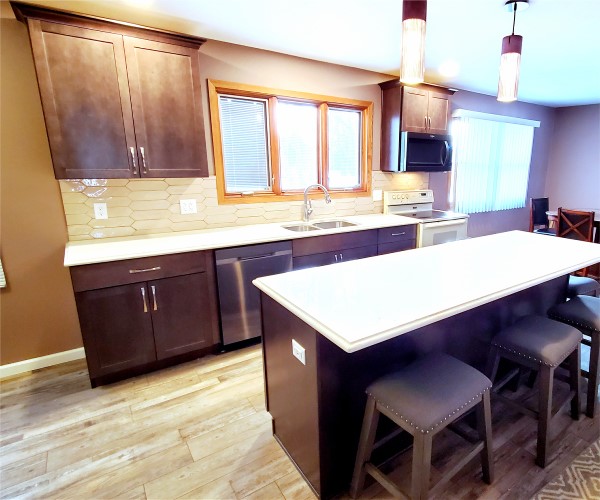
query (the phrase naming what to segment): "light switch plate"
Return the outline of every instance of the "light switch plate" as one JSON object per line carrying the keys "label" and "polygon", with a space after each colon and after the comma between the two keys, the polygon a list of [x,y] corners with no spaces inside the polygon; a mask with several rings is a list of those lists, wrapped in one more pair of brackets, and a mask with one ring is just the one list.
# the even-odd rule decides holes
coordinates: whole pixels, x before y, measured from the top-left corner
{"label": "light switch plate", "polygon": [[293,339],[292,340],[292,353],[302,364],[306,365],[305,350],[305,348],[301,347],[303,346]]}
{"label": "light switch plate", "polygon": [[193,214],[197,213],[197,204],[196,199],[184,199],[180,200],[180,210],[181,214]]}
{"label": "light switch plate", "polygon": [[108,219],[107,203],[94,203],[94,209],[95,219]]}
{"label": "light switch plate", "polygon": [[382,190],[378,189],[372,191],[372,200],[375,201],[381,201],[383,197]]}

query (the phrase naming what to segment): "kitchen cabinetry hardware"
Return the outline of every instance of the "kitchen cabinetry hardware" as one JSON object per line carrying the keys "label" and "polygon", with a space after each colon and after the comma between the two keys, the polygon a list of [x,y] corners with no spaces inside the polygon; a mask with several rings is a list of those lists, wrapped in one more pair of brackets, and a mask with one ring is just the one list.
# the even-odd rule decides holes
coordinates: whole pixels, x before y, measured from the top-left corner
{"label": "kitchen cabinetry hardware", "polygon": [[147,303],[146,298],[146,291],[145,286],[144,286],[140,288],[140,289],[143,301],[143,309],[144,313],[147,313],[148,311]]}
{"label": "kitchen cabinetry hardware", "polygon": [[149,173],[148,172],[146,164],[145,152],[144,147],[140,147],[140,150],[142,159],[143,173],[145,174]]}
{"label": "kitchen cabinetry hardware", "polygon": [[130,147],[130,151],[132,160],[133,168],[133,173],[134,175],[138,175],[136,158],[135,149],[134,147]]}
{"label": "kitchen cabinetry hardware", "polygon": [[159,266],[155,266],[155,267],[143,269],[130,269],[129,272],[130,274],[134,274],[148,272],[161,270],[161,267]]}
{"label": "kitchen cabinetry hardware", "polygon": [[153,284],[151,287],[151,288],[153,299],[153,311],[157,311],[158,310],[157,303],[156,292],[156,288]]}
{"label": "kitchen cabinetry hardware", "polygon": [[390,235],[395,237],[398,236],[402,236],[406,234],[406,231],[402,231],[404,232],[397,233],[393,233]]}
{"label": "kitchen cabinetry hardware", "polygon": [[[28,27],[55,175],[57,179],[149,177],[207,177],[208,172],[201,90],[199,48],[207,40],[197,37],[124,24],[11,1],[16,17]],[[144,156],[147,147],[152,151],[152,161]],[[133,171],[129,157],[130,153],[133,160]]]}

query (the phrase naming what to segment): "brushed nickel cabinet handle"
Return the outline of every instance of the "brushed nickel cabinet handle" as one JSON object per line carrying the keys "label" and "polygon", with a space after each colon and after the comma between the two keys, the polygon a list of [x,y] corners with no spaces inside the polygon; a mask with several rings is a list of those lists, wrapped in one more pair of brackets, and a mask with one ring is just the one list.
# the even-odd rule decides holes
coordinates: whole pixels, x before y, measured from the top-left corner
{"label": "brushed nickel cabinet handle", "polygon": [[143,312],[147,314],[148,310],[146,298],[146,291],[145,287],[141,287],[140,289],[143,300]]}
{"label": "brushed nickel cabinet handle", "polygon": [[140,147],[140,150],[142,159],[143,173],[146,174],[147,174],[147,169],[145,156],[145,152],[144,147]]}
{"label": "brushed nickel cabinet handle", "polygon": [[405,230],[404,232],[398,233],[391,233],[391,236],[401,236],[406,234]]}
{"label": "brushed nickel cabinet handle", "polygon": [[135,149],[134,147],[130,147],[130,151],[132,159],[133,165],[133,174],[136,175],[138,174],[137,168],[136,157]]}
{"label": "brushed nickel cabinet handle", "polygon": [[151,289],[153,298],[153,310],[156,311],[158,310],[157,304],[156,293],[156,287],[153,285],[151,285]]}
{"label": "brushed nickel cabinet handle", "polygon": [[426,130],[428,127],[428,118],[426,115],[424,118],[425,124],[424,126]]}
{"label": "brushed nickel cabinet handle", "polygon": [[161,270],[161,266],[157,266],[155,267],[143,269],[130,269],[129,272],[130,274],[134,274],[148,272]]}
{"label": "brushed nickel cabinet handle", "polygon": [[343,261],[343,255],[344,254],[340,253],[340,261]]}
{"label": "brushed nickel cabinet handle", "polygon": [[335,262],[338,262],[338,255],[336,254],[334,254]]}

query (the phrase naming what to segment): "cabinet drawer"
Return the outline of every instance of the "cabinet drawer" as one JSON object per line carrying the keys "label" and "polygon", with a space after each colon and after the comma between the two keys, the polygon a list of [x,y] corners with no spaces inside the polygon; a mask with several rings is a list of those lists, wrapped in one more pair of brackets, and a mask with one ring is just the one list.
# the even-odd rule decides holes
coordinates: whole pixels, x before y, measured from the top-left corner
{"label": "cabinet drawer", "polygon": [[336,252],[342,250],[377,244],[377,230],[366,230],[347,233],[336,234],[298,239],[292,241],[292,245],[293,257],[329,252]]}
{"label": "cabinet drawer", "polygon": [[206,271],[211,252],[188,252],[185,253],[157,256],[87,265],[73,267],[70,269],[73,287],[75,292],[96,289],[169,277]]}
{"label": "cabinet drawer", "polygon": [[395,242],[382,243],[378,245],[378,255],[382,255],[406,250],[416,248],[416,242],[415,238],[410,240],[399,240]]}
{"label": "cabinet drawer", "polygon": [[315,267],[354,260],[373,256],[377,255],[377,246],[375,245],[366,246],[338,251],[315,254],[296,257],[293,258],[293,270]]}
{"label": "cabinet drawer", "polygon": [[399,241],[408,240],[412,240],[416,239],[416,234],[417,224],[411,224],[407,225],[399,226],[392,227],[382,228],[378,230],[378,244],[387,243],[391,243]]}

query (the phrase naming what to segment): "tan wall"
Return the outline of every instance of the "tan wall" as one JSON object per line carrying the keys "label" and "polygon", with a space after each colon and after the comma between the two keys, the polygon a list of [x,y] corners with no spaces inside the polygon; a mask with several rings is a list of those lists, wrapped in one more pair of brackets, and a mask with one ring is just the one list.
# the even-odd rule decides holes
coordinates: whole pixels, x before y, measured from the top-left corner
{"label": "tan wall", "polygon": [[[68,271],[62,265],[65,244],[68,238],[65,217],[65,210],[71,226],[89,226],[72,230],[71,239],[118,235],[109,230],[96,227],[88,212],[94,201],[93,196],[71,203],[74,197],[67,196],[63,212],[59,183],[54,178],[26,28],[15,20],[2,19],[2,90],[1,136],[2,144],[2,258],[10,288],[1,291],[1,310],[0,363],[5,364],[75,348],[82,345]],[[201,75],[210,173],[214,174],[206,82],[207,78],[366,100],[374,101],[373,170],[379,170],[380,91],[377,83],[392,77],[219,42],[208,41],[201,49]],[[402,176],[374,172],[374,187],[384,188],[392,183],[397,188],[427,188],[428,175]],[[173,215],[177,200],[170,199],[169,216],[152,219],[167,230],[182,229],[176,224],[190,222],[202,226],[208,219],[191,218],[183,220]],[[358,213],[380,210],[380,206],[364,198],[351,201],[335,200],[339,211],[352,210]],[[218,220],[235,210],[236,221],[223,220],[223,225],[237,224],[237,218],[249,223],[251,204],[243,207],[214,207]],[[136,218],[125,216],[123,228],[132,228],[137,221],[141,231],[161,232],[159,227],[148,227],[151,223],[141,222],[154,215],[133,209]],[[276,220],[299,219],[298,206],[290,205],[285,217]],[[78,193],[69,190],[74,186],[63,182],[63,193]],[[140,181],[124,181],[136,191]],[[214,190],[214,177],[201,182],[210,184],[210,191]],[[192,182],[189,187],[193,191],[197,182]],[[149,212],[156,209],[148,205]]]}
{"label": "tan wall", "polygon": [[0,249],[8,287],[0,291],[0,364],[6,364],[76,348],[82,344],[69,273],[62,265],[67,234],[59,186],[54,177],[26,27],[15,20],[2,19],[0,29],[1,42],[0,51],[1,118],[0,131],[1,150],[0,191],[1,202],[0,225]]}

